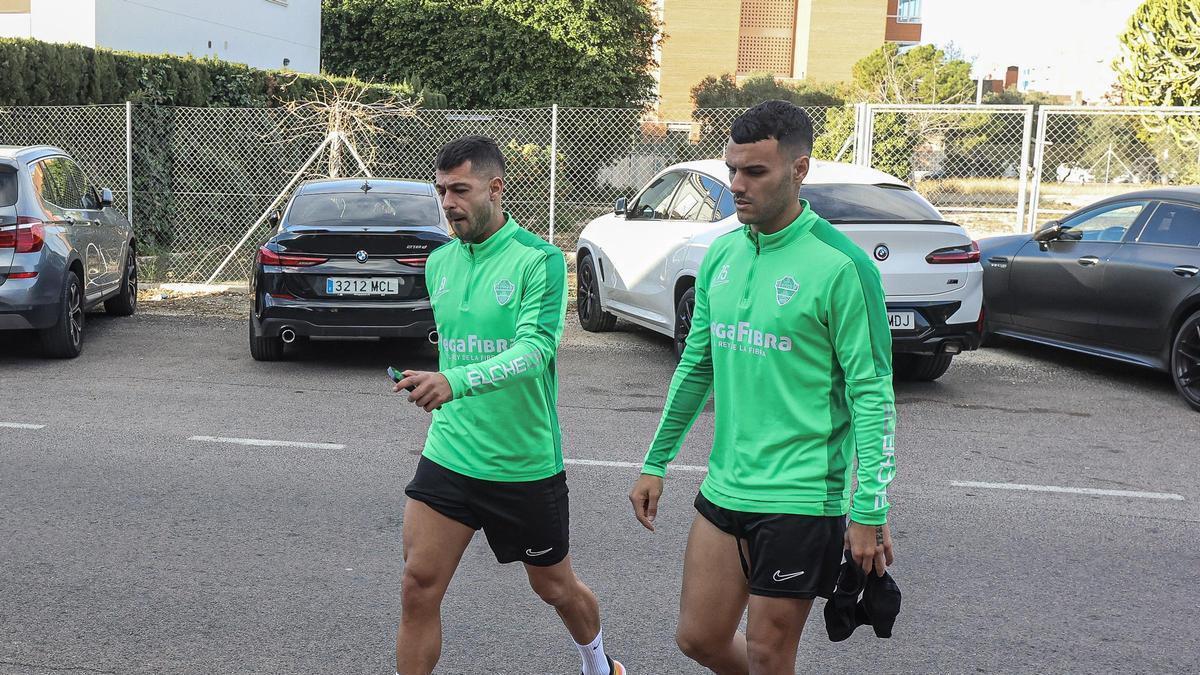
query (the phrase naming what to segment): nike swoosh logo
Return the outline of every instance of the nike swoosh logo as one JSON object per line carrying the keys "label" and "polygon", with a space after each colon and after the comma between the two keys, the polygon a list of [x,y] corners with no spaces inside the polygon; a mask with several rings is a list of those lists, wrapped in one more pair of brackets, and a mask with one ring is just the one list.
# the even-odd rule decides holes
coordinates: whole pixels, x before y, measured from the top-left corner
{"label": "nike swoosh logo", "polygon": [[532,557],[537,557],[545,554],[553,550],[553,547],[535,553],[530,549],[525,550],[526,555]]}
{"label": "nike swoosh logo", "polygon": [[782,575],[781,570],[777,570],[773,576],[773,580],[777,582],[784,582],[802,575],[806,573],[802,571]]}

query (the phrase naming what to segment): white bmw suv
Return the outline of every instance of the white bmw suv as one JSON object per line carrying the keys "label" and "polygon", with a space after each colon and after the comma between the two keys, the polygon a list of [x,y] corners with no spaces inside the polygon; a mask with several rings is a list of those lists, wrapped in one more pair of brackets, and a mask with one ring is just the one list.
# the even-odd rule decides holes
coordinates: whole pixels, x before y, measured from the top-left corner
{"label": "white bmw suv", "polygon": [[[979,347],[982,323],[983,274],[977,245],[959,225],[946,221],[930,203],[894,176],[866,167],[814,160],[800,194],[815,211],[869,252],[881,271],[893,341],[895,374],[902,379],[935,380],[946,372],[954,355]],[[614,212],[593,220],[581,233],[577,249],[578,317],[583,328],[590,331],[612,330],[618,317],[673,337],[678,356],[691,326],[694,281],[701,261],[713,239],[742,226],[736,217],[726,166],[720,159],[675,164],[659,173],[632,201],[618,198]]]}

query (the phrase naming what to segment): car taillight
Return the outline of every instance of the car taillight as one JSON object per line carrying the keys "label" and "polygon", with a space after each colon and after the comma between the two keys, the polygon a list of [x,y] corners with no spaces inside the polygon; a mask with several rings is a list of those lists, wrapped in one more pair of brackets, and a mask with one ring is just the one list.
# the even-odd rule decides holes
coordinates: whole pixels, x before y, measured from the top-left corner
{"label": "car taillight", "polygon": [[926,256],[926,262],[930,264],[952,264],[975,263],[980,262],[980,251],[975,241],[971,241],[969,245],[957,247],[949,247],[936,250]]}
{"label": "car taillight", "polygon": [[7,275],[9,279],[29,279],[36,278],[39,272],[20,272],[18,273],[11,273]]}
{"label": "car taillight", "polygon": [[395,258],[396,262],[406,265],[416,267],[424,267],[427,263],[428,256],[410,256],[408,257],[401,257]]}
{"label": "car taillight", "polygon": [[328,259],[315,257],[283,254],[279,254],[265,247],[259,248],[258,257],[259,263],[263,265],[294,267],[304,267],[322,264],[328,261]]}
{"label": "car taillight", "polygon": [[31,253],[40,251],[43,247],[45,238],[44,223],[39,219],[21,216],[17,218],[17,225],[0,228],[0,248],[14,248],[16,253]]}

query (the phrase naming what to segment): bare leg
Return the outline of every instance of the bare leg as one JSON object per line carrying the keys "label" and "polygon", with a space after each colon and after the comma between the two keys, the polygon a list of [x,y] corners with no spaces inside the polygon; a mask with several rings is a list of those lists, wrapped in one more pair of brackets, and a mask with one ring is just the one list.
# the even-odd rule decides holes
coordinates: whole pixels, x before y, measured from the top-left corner
{"label": "bare leg", "polygon": [[750,671],[748,662],[746,637],[737,630],[747,604],[748,589],[737,551],[738,541],[697,513],[690,532],[685,557],[677,643],[685,655],[719,675],[747,675]]}
{"label": "bare leg", "polygon": [[432,672],[440,657],[442,642],[441,601],[474,531],[465,525],[442,515],[420,501],[409,499],[405,507],[403,533],[405,566],[402,584],[402,611],[396,646],[396,670],[401,675],[427,675]]}

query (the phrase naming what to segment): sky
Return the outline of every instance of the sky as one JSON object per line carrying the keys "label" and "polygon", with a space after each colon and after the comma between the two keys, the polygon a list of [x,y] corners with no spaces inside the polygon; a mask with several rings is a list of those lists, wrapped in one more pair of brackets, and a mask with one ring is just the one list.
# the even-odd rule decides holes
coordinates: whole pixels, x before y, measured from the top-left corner
{"label": "sky", "polygon": [[1003,79],[1005,68],[1010,65],[1020,66],[1018,88],[1069,95],[1081,90],[1085,100],[1092,102],[1104,94],[1115,79],[1110,62],[1120,54],[1118,36],[1142,0],[1008,0],[1001,2],[990,0],[922,0],[923,42],[943,47],[953,43],[965,58],[975,64],[975,75],[992,75],[993,79]]}

